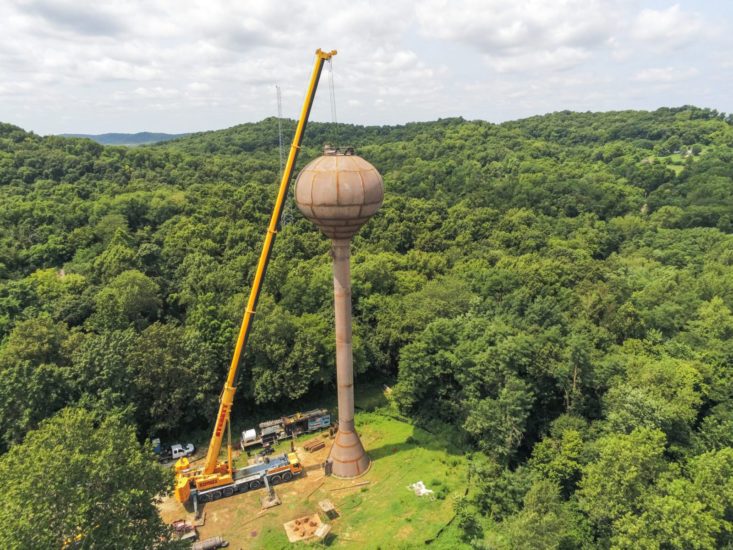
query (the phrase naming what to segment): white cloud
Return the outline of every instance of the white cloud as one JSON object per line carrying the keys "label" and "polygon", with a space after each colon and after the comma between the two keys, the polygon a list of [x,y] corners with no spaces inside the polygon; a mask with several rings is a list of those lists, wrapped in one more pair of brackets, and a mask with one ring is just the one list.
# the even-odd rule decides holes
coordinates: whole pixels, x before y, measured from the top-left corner
{"label": "white cloud", "polygon": [[172,98],[176,97],[180,95],[180,91],[176,89],[170,88],[165,88],[158,86],[150,88],[139,87],[134,90],[134,94],[141,97],[146,98]]}
{"label": "white cloud", "polygon": [[535,52],[530,52],[509,56],[491,55],[487,56],[487,60],[490,66],[499,72],[507,72],[520,71],[530,68],[537,68],[556,70],[566,70],[575,67],[590,57],[590,52],[582,48],[560,47],[555,49]]}
{"label": "white cloud", "polygon": [[187,85],[187,89],[193,92],[208,92],[211,88],[209,84],[200,82],[192,82]]}
{"label": "white cloud", "polygon": [[33,87],[32,83],[28,82],[0,82],[0,96],[6,95],[21,94],[26,94],[31,91]]}
{"label": "white cloud", "polygon": [[161,71],[149,65],[140,65],[108,57],[104,57],[100,59],[85,60],[78,63],[72,63],[74,75],[93,80],[150,80],[161,75]]}
{"label": "white cloud", "polygon": [[643,42],[656,49],[663,50],[671,50],[685,46],[698,37],[703,30],[703,21],[699,14],[692,12],[686,12],[681,9],[678,3],[668,8],[660,10],[650,9],[641,10],[634,21],[631,31],[632,37]]}
{"label": "white cloud", "polygon": [[24,0],[19,3],[25,8],[25,13],[36,18],[39,22],[44,21],[59,30],[66,30],[75,34],[94,36],[105,36],[121,34],[125,29],[124,20],[120,18],[121,13],[115,13],[114,4],[94,3],[83,5],[72,0]]}
{"label": "white cloud", "polygon": [[617,21],[607,15],[616,2],[601,2],[597,0],[519,0],[512,2],[501,0],[462,0],[450,2],[443,0],[424,0],[417,11],[423,34],[463,43],[486,55],[490,65],[498,71],[516,71],[540,68],[564,69],[577,65],[590,57],[592,51],[607,41],[616,27]]}
{"label": "white cloud", "polygon": [[663,68],[648,68],[637,72],[634,76],[634,80],[641,82],[660,83],[676,82],[686,80],[695,76],[699,73],[695,67],[687,67],[683,68],[675,67],[665,67]]}

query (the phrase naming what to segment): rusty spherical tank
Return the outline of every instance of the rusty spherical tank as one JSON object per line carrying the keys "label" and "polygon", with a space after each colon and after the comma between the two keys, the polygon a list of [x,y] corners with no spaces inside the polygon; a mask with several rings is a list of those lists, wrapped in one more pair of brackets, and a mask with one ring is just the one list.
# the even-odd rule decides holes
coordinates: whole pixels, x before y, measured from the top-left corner
{"label": "rusty spherical tank", "polygon": [[368,162],[347,150],[343,152],[336,150],[325,150],[323,156],[317,158],[303,168],[296,180],[295,193],[296,204],[305,217],[317,225],[326,236],[332,239],[350,239],[359,229],[381,206],[384,194],[383,179],[377,170]]}

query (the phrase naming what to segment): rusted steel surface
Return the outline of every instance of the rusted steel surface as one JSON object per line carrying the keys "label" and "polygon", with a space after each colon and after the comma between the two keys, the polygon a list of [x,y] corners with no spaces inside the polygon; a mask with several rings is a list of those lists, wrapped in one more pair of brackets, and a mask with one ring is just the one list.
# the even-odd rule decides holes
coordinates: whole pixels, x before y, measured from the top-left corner
{"label": "rusted steel surface", "polygon": [[329,154],[317,158],[307,165],[298,176],[295,191],[296,202],[303,215],[319,227],[326,236],[332,239],[350,239],[360,228],[381,206],[384,193],[383,180],[378,171],[368,162],[357,155]]}

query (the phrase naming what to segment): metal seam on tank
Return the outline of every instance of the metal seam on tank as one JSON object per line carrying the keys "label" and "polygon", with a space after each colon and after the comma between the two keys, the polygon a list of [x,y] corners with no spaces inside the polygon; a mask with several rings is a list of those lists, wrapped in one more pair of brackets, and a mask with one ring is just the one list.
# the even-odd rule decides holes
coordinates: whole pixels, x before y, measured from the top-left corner
{"label": "metal seam on tank", "polygon": [[376,169],[377,168],[372,168],[371,171],[375,173],[378,182],[379,181],[380,182],[380,186],[382,189],[382,196],[383,194],[384,189],[383,186],[383,181],[380,174],[379,173]]}
{"label": "metal seam on tank", "polygon": [[308,216],[304,209],[305,208],[310,209],[308,205],[303,201],[301,209],[301,201],[298,201],[298,191],[301,180],[305,175],[306,173],[305,169],[303,169],[296,179],[296,183],[294,197],[295,202],[298,207],[302,211],[304,216]]}
{"label": "metal seam on tank", "polygon": [[310,189],[311,201],[310,205],[311,209],[311,214],[312,212],[314,219],[316,216],[316,211],[315,207],[316,203],[315,199],[313,197],[313,189],[316,185],[316,173],[314,170],[310,172],[311,176]]}
{"label": "metal seam on tank", "polygon": [[358,170],[358,174],[361,182],[362,196],[359,206],[359,218],[363,217],[363,209],[365,204],[366,196],[366,189],[364,178],[362,174],[362,170]]}
{"label": "metal seam on tank", "polygon": [[378,203],[380,206],[383,204],[384,198],[385,189],[384,180],[381,174],[375,169],[375,170],[379,183],[381,191],[381,197]]}
{"label": "metal seam on tank", "polygon": [[340,199],[339,176],[340,172],[339,167],[339,159],[337,154],[335,157],[335,175],[336,181],[335,179],[336,193],[336,205],[341,205]]}

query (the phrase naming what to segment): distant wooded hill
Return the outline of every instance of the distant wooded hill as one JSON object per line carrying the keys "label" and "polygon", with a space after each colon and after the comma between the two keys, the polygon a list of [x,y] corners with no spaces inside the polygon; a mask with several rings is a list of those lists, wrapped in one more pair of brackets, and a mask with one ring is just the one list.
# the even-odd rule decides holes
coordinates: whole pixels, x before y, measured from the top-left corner
{"label": "distant wooded hill", "polygon": [[87,138],[104,145],[141,145],[168,141],[188,135],[184,133],[180,134],[157,133],[151,132],[139,132],[137,133],[116,133],[92,134],[60,134],[61,137],[68,137]]}

